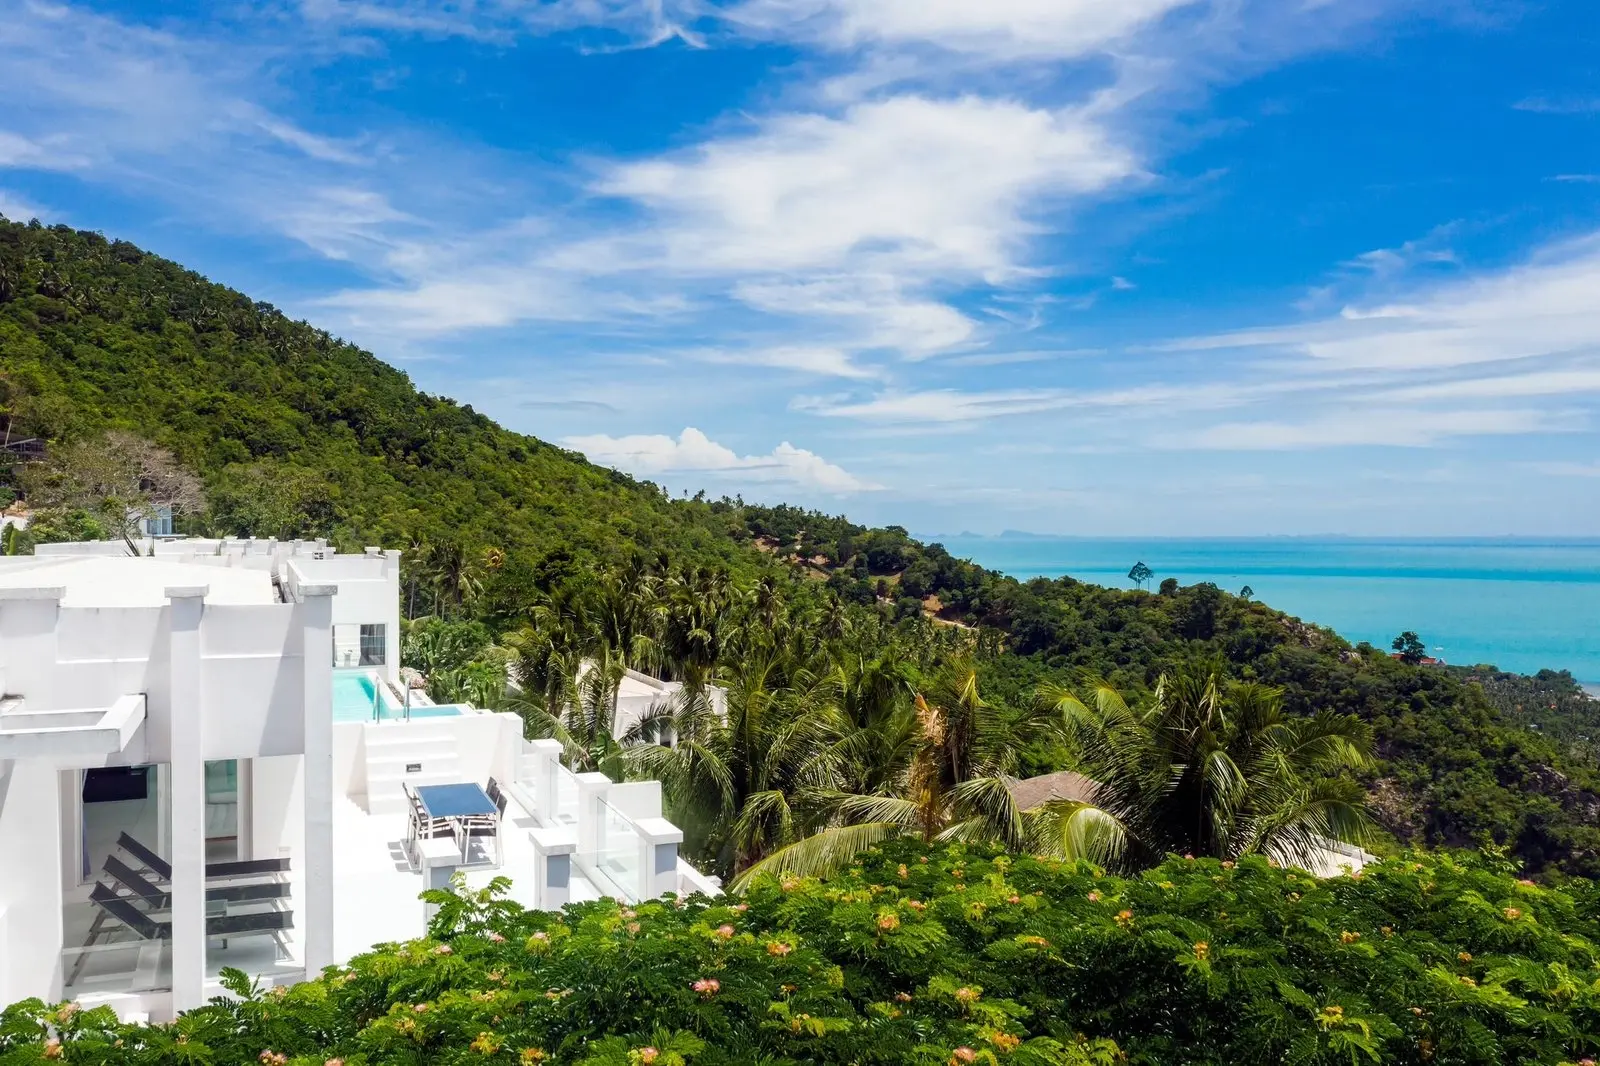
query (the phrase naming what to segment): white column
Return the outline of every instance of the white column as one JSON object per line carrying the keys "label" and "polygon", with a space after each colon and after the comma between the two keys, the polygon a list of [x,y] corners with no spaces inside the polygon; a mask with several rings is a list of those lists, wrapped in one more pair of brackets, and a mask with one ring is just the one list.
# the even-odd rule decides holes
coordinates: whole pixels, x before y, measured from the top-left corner
{"label": "white column", "polygon": [[399,682],[401,662],[400,612],[401,599],[400,566],[401,552],[397,549],[389,549],[384,553],[386,560],[384,575],[389,588],[387,603],[393,606],[393,610],[386,618],[385,677],[392,682]]}
{"label": "white column", "polygon": [[667,819],[656,817],[636,820],[635,825],[643,841],[642,869],[643,873],[642,899],[658,898],[670,892],[678,892],[677,866],[679,845],[684,838],[683,831]]}
{"label": "white column", "polygon": [[167,587],[170,624],[170,760],[167,770],[169,780],[172,950],[172,1004],[174,1013],[198,1008],[204,1004],[206,966],[204,720],[201,693],[201,628],[207,585]]}
{"label": "white column", "polygon": [[301,590],[303,618],[304,734],[303,797],[303,897],[296,920],[303,921],[304,936],[303,961],[308,979],[336,961],[334,943],[334,843],[333,838],[334,782],[332,715],[332,597],[338,589],[336,585],[302,585]]}

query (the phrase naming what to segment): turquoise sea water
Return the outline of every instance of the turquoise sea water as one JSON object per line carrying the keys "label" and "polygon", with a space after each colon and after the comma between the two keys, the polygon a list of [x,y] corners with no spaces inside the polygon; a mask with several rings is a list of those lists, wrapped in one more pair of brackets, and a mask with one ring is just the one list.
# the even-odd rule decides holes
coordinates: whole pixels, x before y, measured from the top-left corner
{"label": "turquoise sea water", "polygon": [[1070,575],[1081,580],[1129,589],[1126,573],[1135,562],[1143,561],[1156,573],[1151,587],[1170,576],[1185,584],[1208,580],[1235,594],[1246,584],[1269,606],[1334,629],[1352,641],[1368,640],[1384,649],[1403,629],[1419,632],[1432,653],[1453,664],[1492,663],[1506,670],[1529,673],[1545,668],[1566,669],[1587,686],[1600,686],[1600,540],[1441,540],[1329,538],[1181,539],[998,537],[937,538],[954,554],[1021,578]]}

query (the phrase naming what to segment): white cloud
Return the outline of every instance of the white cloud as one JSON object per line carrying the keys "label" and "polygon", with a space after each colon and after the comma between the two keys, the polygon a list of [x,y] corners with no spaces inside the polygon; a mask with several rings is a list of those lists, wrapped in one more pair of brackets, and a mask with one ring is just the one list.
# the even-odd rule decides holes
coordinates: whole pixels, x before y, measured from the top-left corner
{"label": "white cloud", "polygon": [[1527,464],[1529,468],[1546,475],[1560,477],[1600,478],[1600,459],[1586,462],[1566,461],[1539,462]]}
{"label": "white cloud", "polygon": [[1357,446],[1428,447],[1450,438],[1552,432],[1572,429],[1571,422],[1552,420],[1546,413],[1534,410],[1497,410],[1441,411],[1422,409],[1355,409],[1324,414],[1297,422],[1276,421],[1238,422],[1215,425],[1195,434],[1169,437],[1164,443],[1171,448],[1241,451],[1300,450]]}
{"label": "white cloud", "polygon": [[1013,101],[967,97],[950,101],[901,96],[850,107],[843,115],[785,114],[766,118],[754,135],[710,141],[680,157],[621,164],[600,182],[597,191],[641,203],[657,214],[668,263],[681,270],[831,270],[847,264],[889,263],[907,274],[934,273],[1003,278],[1016,274],[1024,240],[1037,230],[1027,215],[1036,196],[1096,193],[1139,172],[1134,156],[1082,110],[1048,110]]}
{"label": "white cloud", "polygon": [[857,348],[896,348],[907,358],[918,359],[964,343],[972,337],[977,327],[967,316],[947,304],[906,294],[894,278],[883,275],[837,275],[807,280],[736,283],[732,295],[751,308],[813,322],[839,319],[853,328],[849,335]]}
{"label": "white cloud", "polygon": [[690,352],[691,356],[703,362],[717,364],[766,367],[797,371],[813,375],[862,380],[881,376],[877,369],[854,362],[851,353],[837,347],[815,346],[781,346],[745,348],[707,349]]}
{"label": "white cloud", "polygon": [[728,17],[747,31],[770,36],[810,39],[834,48],[849,49],[867,45],[930,45],[953,52],[981,54],[998,59],[1074,57],[1106,49],[1177,8],[1195,5],[1190,0],[897,0],[745,0],[732,8]]}
{"label": "white cloud", "polygon": [[50,138],[42,143],[16,133],[0,129],[0,167],[27,168],[45,170],[74,170],[85,166],[88,161],[84,155],[59,149],[60,137]]}
{"label": "white cloud", "polygon": [[1399,371],[1456,368],[1507,360],[1535,358],[1600,349],[1600,313],[1596,312],[1596,293],[1600,293],[1600,236],[1599,232],[1543,249],[1528,260],[1509,267],[1394,294],[1389,301],[1346,307],[1336,316],[1297,325],[1242,331],[1180,341],[1170,347],[1189,350],[1267,348],[1308,357],[1327,368]]}
{"label": "white cloud", "polygon": [[1559,115],[1583,115],[1600,113],[1600,97],[1584,97],[1574,96],[1556,97],[1534,96],[1519,101],[1512,106],[1518,110],[1539,113]]}
{"label": "white cloud", "polygon": [[676,439],[666,435],[632,435],[620,437],[597,435],[567,437],[564,443],[585,453],[592,461],[617,467],[640,476],[689,473],[708,473],[734,476],[753,481],[785,483],[835,494],[854,493],[878,488],[807,450],[796,448],[785,440],[766,456],[742,456],[709,438],[699,429],[687,426]]}
{"label": "white cloud", "polygon": [[695,46],[701,41],[686,25],[702,6],[693,0],[485,0],[300,0],[299,10],[307,22],[363,30],[398,32],[430,37],[463,37],[491,41],[507,41],[519,33],[545,34],[584,28],[611,30],[629,39],[633,46],[652,46],[677,37]]}
{"label": "white cloud", "polygon": [[1493,399],[1503,397],[1561,396],[1600,392],[1600,368],[1574,368],[1532,371],[1524,374],[1464,378],[1457,380],[1414,385],[1389,390],[1381,395],[1385,402],[1412,402],[1422,400],[1455,399]]}
{"label": "white cloud", "polygon": [[4,189],[0,189],[0,215],[13,221],[24,222],[37,218],[41,221],[52,221],[55,217],[54,213]]}

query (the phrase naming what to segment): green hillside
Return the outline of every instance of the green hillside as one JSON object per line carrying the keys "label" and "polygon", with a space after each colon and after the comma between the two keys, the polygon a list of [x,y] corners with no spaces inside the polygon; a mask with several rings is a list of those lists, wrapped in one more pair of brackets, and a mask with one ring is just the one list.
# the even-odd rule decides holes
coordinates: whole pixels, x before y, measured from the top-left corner
{"label": "green hillside", "polygon": [[[588,463],[580,456],[503,429],[465,406],[417,392],[407,377],[368,353],[126,243],[71,229],[0,222],[0,415],[9,436],[64,441],[127,428],[164,446],[205,479],[211,506],[194,527],[219,534],[328,535],[343,546],[397,545],[438,572],[477,568],[475,594],[441,601],[438,582],[408,568],[409,613],[424,614],[441,604],[486,622],[495,636],[534,621],[534,606],[571,603],[603,573],[698,572],[682,589],[719,589],[711,574],[726,571],[739,589],[771,575],[787,600],[797,647],[826,632],[829,655],[906,661],[911,671],[935,671],[949,654],[926,634],[965,635],[988,699],[1021,709],[1041,683],[1105,676],[1133,699],[1149,692],[1163,671],[1210,670],[1279,687],[1291,713],[1352,713],[1371,726],[1382,763],[1364,784],[1384,828],[1409,843],[1506,844],[1530,868],[1600,873],[1600,781],[1585,737],[1593,705],[1565,690],[1544,701],[1539,678],[1516,681],[1412,666],[1206,584],[1153,592],[1108,589],[1068,580],[1019,582],[958,559],[895,528],[875,529],[796,508],[748,506],[740,501],[670,500],[658,487]],[[1053,769],[1047,747],[1028,752],[1025,770]],[[703,654],[707,668],[730,668],[735,650]],[[817,619],[846,615],[872,622],[843,628]],[[0,468],[0,496],[14,491],[13,474]],[[1536,722],[1516,709],[1542,700]]]}
{"label": "green hillside", "polygon": [[661,491],[538,440],[502,429],[468,407],[418,392],[406,375],[356,347],[124,242],[61,227],[43,228],[0,222],[0,349],[4,354],[4,402],[15,414],[14,434],[59,439],[106,427],[131,429],[167,447],[209,482],[219,532],[271,534],[322,533],[346,545],[458,542],[497,545],[538,559],[565,552],[581,561],[620,558],[628,545],[748,568],[753,554],[739,550],[728,521],[707,508],[671,505]]}

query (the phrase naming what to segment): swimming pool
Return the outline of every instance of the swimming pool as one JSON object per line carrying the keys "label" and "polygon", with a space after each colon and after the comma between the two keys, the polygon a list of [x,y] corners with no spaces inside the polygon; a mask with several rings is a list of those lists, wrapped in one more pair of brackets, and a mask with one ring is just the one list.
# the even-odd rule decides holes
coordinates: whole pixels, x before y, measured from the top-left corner
{"label": "swimming pool", "polygon": [[[336,671],[333,676],[332,717],[335,722],[397,721],[407,717],[404,707],[397,702],[385,686],[378,684],[375,675],[369,671]],[[458,716],[464,712],[460,705],[413,705],[408,716],[412,719]]]}

